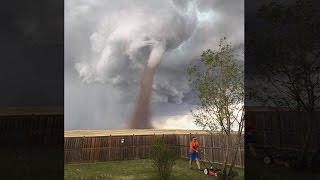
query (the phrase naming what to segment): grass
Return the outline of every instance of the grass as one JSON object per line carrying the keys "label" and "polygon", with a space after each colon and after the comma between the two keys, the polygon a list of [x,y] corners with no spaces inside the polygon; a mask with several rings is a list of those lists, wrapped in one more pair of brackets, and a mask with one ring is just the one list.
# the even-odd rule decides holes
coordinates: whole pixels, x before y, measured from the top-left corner
{"label": "grass", "polygon": [[320,178],[320,174],[318,173],[313,173],[309,170],[308,169],[288,168],[280,166],[274,165],[267,165],[263,162],[263,158],[259,160],[251,158],[246,158],[245,169],[245,179],[262,180],[302,180],[300,179],[309,180],[319,180]]}
{"label": "grass", "polygon": [[1,161],[0,170],[1,179],[18,179],[43,180],[44,178],[50,180],[60,179],[64,176],[60,176],[63,172],[63,165],[64,165],[62,157],[63,157],[63,150],[56,149],[34,148],[33,149],[27,148],[1,148],[0,153],[0,157]]}
{"label": "grass", "polygon": [[[147,159],[141,159],[139,160],[133,160],[113,161],[92,163],[66,164],[65,167],[65,172],[64,179],[69,180],[87,179],[108,180],[140,180],[159,179],[156,171],[152,166],[151,160]],[[202,171],[196,170],[196,163],[193,164],[194,169],[189,171],[188,166],[188,159],[179,159],[173,169],[170,179],[175,180],[211,180],[215,177],[205,175]],[[236,169],[240,175],[233,180],[243,180],[243,169],[237,168]]]}

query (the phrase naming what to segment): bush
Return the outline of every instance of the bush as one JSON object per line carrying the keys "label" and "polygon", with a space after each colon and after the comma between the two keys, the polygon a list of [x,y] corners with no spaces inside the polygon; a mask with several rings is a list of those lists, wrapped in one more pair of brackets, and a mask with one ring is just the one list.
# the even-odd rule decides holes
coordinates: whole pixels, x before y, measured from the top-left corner
{"label": "bush", "polygon": [[170,176],[172,169],[173,166],[178,158],[178,156],[175,147],[167,145],[165,143],[163,138],[158,138],[157,140],[156,138],[155,144],[151,147],[150,152],[150,159],[151,159],[153,163],[153,167],[157,170],[160,177],[164,180],[168,180]]}

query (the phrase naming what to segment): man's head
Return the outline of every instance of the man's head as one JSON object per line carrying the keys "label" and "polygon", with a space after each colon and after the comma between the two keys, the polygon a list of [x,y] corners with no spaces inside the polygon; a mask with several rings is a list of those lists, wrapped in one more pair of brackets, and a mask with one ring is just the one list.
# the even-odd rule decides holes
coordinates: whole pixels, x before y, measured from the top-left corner
{"label": "man's head", "polygon": [[197,138],[196,137],[192,137],[192,139],[193,141],[197,141]]}

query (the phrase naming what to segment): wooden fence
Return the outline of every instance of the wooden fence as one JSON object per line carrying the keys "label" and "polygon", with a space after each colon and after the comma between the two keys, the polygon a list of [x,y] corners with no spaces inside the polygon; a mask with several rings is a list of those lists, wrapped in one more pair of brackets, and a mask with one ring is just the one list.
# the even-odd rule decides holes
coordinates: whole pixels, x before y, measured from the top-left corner
{"label": "wooden fence", "polygon": [[10,115],[0,116],[0,146],[3,147],[45,147],[61,147],[63,144],[63,133],[64,117],[62,113],[58,115]]}
{"label": "wooden fence", "polygon": [[[180,157],[184,158],[188,158],[189,143],[191,138],[189,134],[178,135],[178,134],[166,134],[162,135],[137,135],[115,136],[78,137],[65,137],[65,163],[85,161],[105,161],[114,160],[137,159],[148,158],[150,147],[154,142],[157,137],[164,137],[166,143],[177,147],[177,152]],[[197,135],[202,151],[203,149],[202,157],[215,162],[219,163],[223,162],[223,153],[221,147],[222,136],[218,134],[211,135],[209,134]],[[244,151],[242,145],[241,148],[237,149],[231,147],[232,153],[238,151],[238,157],[236,161],[236,166],[243,167],[244,165]],[[236,135],[232,137],[235,139]]]}
{"label": "wooden fence", "polygon": [[[303,112],[287,112],[257,111],[253,111],[248,113],[249,114],[256,127],[257,131],[261,135],[257,136],[257,145],[266,147],[270,146],[270,143],[280,149],[293,150],[298,150],[302,145],[306,126],[306,122],[307,113]],[[312,120],[313,131],[311,133],[311,144],[310,151],[313,152],[320,149],[320,112],[314,112],[309,115]]]}

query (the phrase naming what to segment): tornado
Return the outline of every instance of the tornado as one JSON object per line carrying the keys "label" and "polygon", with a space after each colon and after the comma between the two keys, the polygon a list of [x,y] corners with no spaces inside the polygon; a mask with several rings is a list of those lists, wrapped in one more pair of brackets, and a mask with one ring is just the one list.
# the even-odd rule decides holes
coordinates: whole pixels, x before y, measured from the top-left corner
{"label": "tornado", "polygon": [[128,124],[130,129],[148,129],[153,128],[151,123],[151,119],[150,100],[152,96],[152,88],[155,71],[161,60],[163,54],[165,50],[165,42],[158,42],[153,48],[150,54],[147,64],[144,69],[141,82],[140,89],[135,107],[135,108],[130,119]]}
{"label": "tornado", "polygon": [[[83,83],[89,84],[94,83],[109,85],[126,94],[125,99],[131,100],[130,89],[136,88],[136,83],[138,78],[138,92],[132,109],[127,110],[121,100],[115,98],[113,105],[118,107],[124,107],[114,112],[114,116],[120,118],[119,114],[121,114],[121,120],[117,119],[123,128],[137,129],[152,128],[152,118],[150,105],[153,91],[153,84],[160,84],[154,78],[158,66],[164,54],[168,57],[168,63],[170,63],[173,57],[181,55],[189,40],[192,40],[193,35],[198,26],[197,7],[195,1],[182,1],[172,0],[172,3],[165,3],[160,7],[152,1],[146,1],[144,6],[139,6],[129,7],[127,3],[119,4],[120,9],[111,13],[101,12],[102,17],[97,20],[96,24],[89,38],[91,45],[90,52],[79,59],[74,67]],[[112,118],[108,117],[99,119],[107,125]],[[97,105],[94,109],[100,109],[101,107]],[[142,74],[136,76],[137,72]]]}

